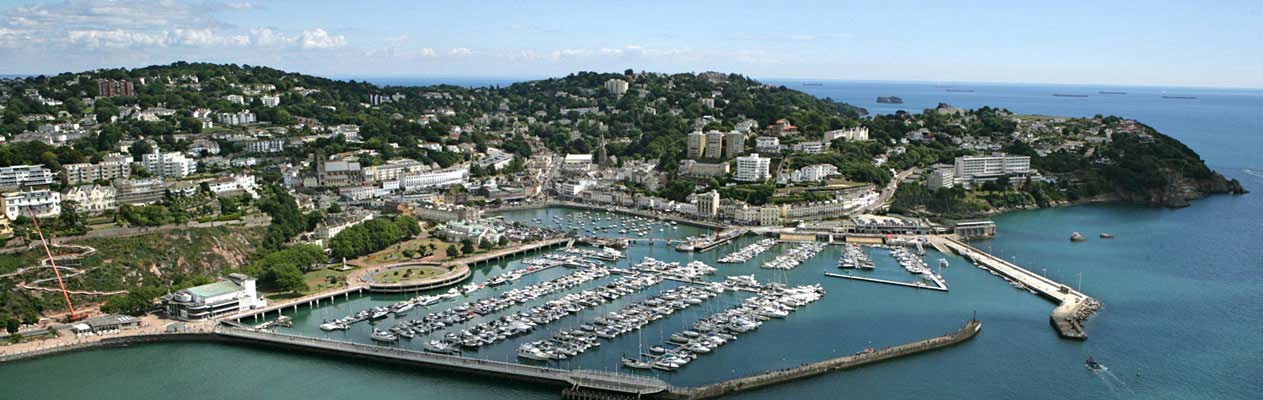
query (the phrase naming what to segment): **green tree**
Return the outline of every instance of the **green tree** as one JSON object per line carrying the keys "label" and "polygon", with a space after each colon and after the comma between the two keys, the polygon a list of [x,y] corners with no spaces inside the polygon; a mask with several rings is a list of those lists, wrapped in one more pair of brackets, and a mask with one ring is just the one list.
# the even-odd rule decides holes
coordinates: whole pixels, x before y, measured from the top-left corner
{"label": "green tree", "polygon": [[5,319],[6,331],[10,334],[15,334],[19,331],[21,322],[15,318],[6,316]]}
{"label": "green tree", "polygon": [[460,252],[458,248],[453,244],[450,244],[446,249],[446,254],[448,257],[452,257],[459,256]]}
{"label": "green tree", "polygon": [[470,254],[475,251],[474,242],[470,239],[467,238],[460,241],[461,246],[461,250],[463,254]]}

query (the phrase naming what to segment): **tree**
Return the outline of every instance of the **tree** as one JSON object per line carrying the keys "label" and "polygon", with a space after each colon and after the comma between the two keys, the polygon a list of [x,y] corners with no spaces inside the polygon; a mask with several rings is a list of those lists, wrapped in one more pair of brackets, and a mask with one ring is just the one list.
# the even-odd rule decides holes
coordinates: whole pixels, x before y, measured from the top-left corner
{"label": "tree", "polygon": [[454,257],[460,255],[459,249],[453,244],[449,245],[446,249],[446,255],[449,257]]}
{"label": "tree", "polygon": [[6,316],[5,319],[6,331],[10,334],[15,334],[19,331],[20,327],[20,321],[15,318]]}
{"label": "tree", "polygon": [[498,243],[499,247],[504,247],[508,245],[509,241],[508,237],[502,235],[499,240]]}
{"label": "tree", "polygon": [[142,161],[143,155],[148,154],[153,152],[153,146],[146,140],[138,140],[128,147],[129,152],[132,156],[134,161],[138,162]]}
{"label": "tree", "polygon": [[301,271],[295,266],[291,264],[285,264],[274,270],[275,278],[275,284],[278,289],[296,292],[302,292],[307,290],[308,286]]}
{"label": "tree", "polygon": [[460,241],[462,253],[467,254],[473,253],[475,250],[474,244],[471,239],[465,238]]}

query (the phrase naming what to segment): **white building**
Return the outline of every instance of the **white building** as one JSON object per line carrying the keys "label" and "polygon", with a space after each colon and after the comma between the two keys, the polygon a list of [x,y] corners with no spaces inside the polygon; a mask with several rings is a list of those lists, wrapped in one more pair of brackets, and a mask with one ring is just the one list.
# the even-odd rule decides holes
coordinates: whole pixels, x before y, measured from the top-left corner
{"label": "white building", "polygon": [[584,191],[596,185],[596,181],[587,179],[581,179],[576,181],[559,183],[556,188],[560,196],[568,198],[574,198]]}
{"label": "white building", "polygon": [[697,215],[704,218],[713,218],[717,216],[720,205],[720,196],[718,192],[714,190],[710,190],[712,191],[695,195],[695,201],[697,208]]}
{"label": "white building", "polygon": [[39,165],[17,165],[6,167],[0,167],[0,190],[17,190],[25,187],[50,185],[53,180],[53,173],[49,169]]}
{"label": "white building", "polygon": [[770,177],[770,159],[766,158],[760,157],[758,152],[753,154],[736,158],[736,170],[733,178],[738,181],[745,182],[759,182],[765,180]]}
{"label": "white building", "polygon": [[996,153],[988,156],[964,156],[955,158],[955,179],[968,182],[980,178],[987,178],[1008,175],[1025,174],[1030,172],[1030,156],[1012,156],[1002,153]]}
{"label": "white building", "polygon": [[400,179],[400,186],[407,190],[411,190],[432,187],[437,187],[448,186],[465,182],[469,172],[466,166],[461,168],[430,172],[413,175],[405,176]]}
{"label": "white building", "polygon": [[619,95],[620,96],[627,92],[629,86],[629,82],[619,79],[610,79],[605,82],[604,87],[610,92],[615,95]]}
{"label": "white building", "polygon": [[240,105],[245,105],[245,99],[243,96],[234,94],[224,96],[224,99],[232,103]]}
{"label": "white building", "polygon": [[269,107],[277,107],[280,103],[280,97],[273,95],[271,96],[261,96],[260,101],[264,106]]}
{"label": "white building", "polygon": [[152,174],[164,177],[169,177],[182,178],[195,173],[197,164],[196,160],[189,159],[180,153],[162,153],[156,152],[144,155],[142,165]]}
{"label": "white building", "polygon": [[478,245],[485,241],[493,243],[500,241],[501,233],[492,226],[469,222],[453,221],[447,223],[439,229],[439,235],[449,242],[458,242],[467,239]]}
{"label": "white building", "polygon": [[66,201],[72,201],[76,203],[76,209],[78,212],[94,214],[117,208],[116,195],[116,189],[111,186],[92,185],[90,186],[80,186],[69,189],[63,198]]}
{"label": "white building", "polygon": [[931,169],[927,175],[925,181],[927,189],[932,191],[947,188],[951,188],[955,186],[955,170],[953,166],[944,164],[936,164]]}
{"label": "white building", "polygon": [[562,166],[562,170],[568,172],[585,172],[589,170],[592,164],[593,159],[592,154],[567,154],[564,159]]}
{"label": "white building", "polygon": [[256,279],[242,274],[235,273],[229,275],[228,279],[205,285],[188,288],[162,297],[162,304],[169,317],[185,320],[195,320],[206,319],[252,309],[265,307],[267,303],[265,299],[260,298],[256,290]]}
{"label": "white building", "polygon": [[0,206],[3,206],[5,217],[12,221],[21,216],[29,216],[32,211],[37,218],[57,217],[61,212],[61,194],[50,190],[42,189],[40,190],[9,192],[0,197]]}
{"label": "white building", "polygon": [[817,164],[804,167],[794,171],[787,176],[783,175],[779,177],[778,182],[782,184],[792,182],[796,183],[807,182],[818,182],[823,180],[830,176],[838,174],[838,170],[836,166],[829,164]]}
{"label": "white building", "polygon": [[257,119],[255,114],[249,111],[242,111],[235,113],[221,113],[217,115],[218,122],[225,125],[234,125],[249,124],[257,122]]}
{"label": "white building", "polygon": [[869,132],[867,127],[857,127],[855,128],[851,128],[828,131],[824,133],[823,141],[830,142],[837,139],[843,139],[847,141],[864,141],[869,139]]}
{"label": "white building", "polygon": [[247,152],[258,153],[279,153],[284,151],[286,141],[283,139],[266,139],[262,140],[258,140],[247,142],[245,147]]}
{"label": "white building", "polygon": [[229,176],[219,178],[207,183],[207,187],[209,191],[218,195],[230,195],[242,192],[249,194],[254,198],[258,198],[257,190],[258,186],[253,175],[244,174],[238,175],[234,174]]}
{"label": "white building", "polygon": [[807,141],[793,144],[791,149],[795,152],[814,154],[823,153],[827,147],[827,142],[813,141]]}
{"label": "white building", "polygon": [[781,152],[781,146],[777,137],[764,136],[756,137],[756,151],[760,153],[764,153],[777,154]]}

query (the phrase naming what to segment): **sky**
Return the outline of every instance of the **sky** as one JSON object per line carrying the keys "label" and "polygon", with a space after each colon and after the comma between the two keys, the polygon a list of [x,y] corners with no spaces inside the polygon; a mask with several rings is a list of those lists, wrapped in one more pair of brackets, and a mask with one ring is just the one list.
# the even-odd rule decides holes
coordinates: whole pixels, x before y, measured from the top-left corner
{"label": "sky", "polygon": [[1114,0],[1037,2],[1011,1],[679,1],[642,0],[629,2],[481,1],[212,1],[0,0],[0,74],[42,74],[116,67],[136,67],[180,61],[250,64],[333,77],[502,77],[525,78],[560,76],[580,70],[680,72],[723,71],[763,78],[964,82],[1043,83],[1263,88],[1263,1]]}

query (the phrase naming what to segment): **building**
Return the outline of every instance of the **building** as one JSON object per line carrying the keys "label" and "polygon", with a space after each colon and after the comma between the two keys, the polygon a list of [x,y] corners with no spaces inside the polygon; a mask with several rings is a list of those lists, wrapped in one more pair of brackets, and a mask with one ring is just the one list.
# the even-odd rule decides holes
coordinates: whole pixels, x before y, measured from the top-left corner
{"label": "building", "polygon": [[955,178],[958,182],[971,183],[980,179],[993,179],[1001,176],[1024,175],[1031,172],[1029,156],[1013,156],[1002,153],[995,153],[991,155],[977,156],[964,156],[955,158]]}
{"label": "building", "polygon": [[724,147],[723,156],[724,159],[730,159],[741,155],[745,150],[745,134],[736,131],[732,131],[725,134],[723,138],[723,143]]}
{"label": "building", "polygon": [[99,333],[116,332],[125,329],[129,329],[139,327],[141,320],[132,316],[116,314],[111,314],[92,317],[84,320],[73,325],[72,329],[76,334]]}
{"label": "building", "polygon": [[782,184],[792,182],[796,183],[807,182],[818,182],[826,179],[827,177],[838,174],[838,168],[830,164],[817,164],[804,167],[794,171],[788,175],[781,175],[777,182]]}
{"label": "building", "polygon": [[245,148],[247,152],[256,153],[279,153],[284,151],[286,140],[282,139],[264,139],[246,142]]}
{"label": "building", "polygon": [[400,179],[400,186],[404,189],[409,191],[418,189],[436,187],[442,187],[464,183],[469,174],[469,169],[466,167],[429,172],[405,176]]}
{"label": "building", "polygon": [[869,139],[869,132],[867,127],[857,127],[855,128],[851,128],[827,131],[824,134],[823,141],[827,143],[837,139],[843,139],[847,141],[864,141]]}
{"label": "building", "polygon": [[156,152],[144,155],[142,161],[142,165],[152,174],[164,177],[170,177],[181,178],[186,177],[196,172],[197,163],[196,160],[189,159],[180,153],[162,153],[155,151]]}
{"label": "building", "polygon": [[718,214],[720,203],[720,196],[718,192],[714,190],[710,190],[712,191],[695,195],[695,202],[697,206],[697,215],[704,218],[715,218]]}
{"label": "building", "polygon": [[127,80],[107,80],[103,79],[97,81],[98,89],[98,93],[100,97],[131,96],[135,95],[133,84]]}
{"label": "building", "polygon": [[79,186],[69,189],[63,197],[64,201],[72,201],[76,203],[76,211],[84,213],[94,214],[117,208],[116,195],[116,189],[111,186],[92,185],[90,186]]}
{"label": "building", "polygon": [[477,244],[487,241],[494,243],[499,241],[502,235],[496,228],[489,225],[481,224],[473,222],[453,221],[447,223],[438,229],[438,235],[450,242],[459,242],[467,239]]}
{"label": "building", "polygon": [[185,320],[198,320],[212,318],[266,306],[266,300],[258,296],[255,279],[244,274],[234,273],[229,275],[227,279],[205,285],[188,288],[162,297],[162,307],[169,317]]}
{"label": "building", "polygon": [[319,186],[326,187],[338,187],[358,185],[363,182],[363,176],[359,162],[342,160],[328,161],[319,157],[317,164],[317,181]]}
{"label": "building", "polygon": [[762,153],[777,154],[781,152],[781,147],[778,137],[761,136],[756,138],[756,152]]}
{"label": "building", "polygon": [[934,164],[926,175],[925,184],[927,189],[933,191],[946,188],[951,188],[955,186],[955,171],[954,166],[945,164]]}
{"label": "building", "polygon": [[245,97],[235,94],[224,95],[225,100],[231,103],[240,105],[244,105],[246,101]]}
{"label": "building", "polygon": [[12,192],[6,193],[0,196],[0,205],[4,210],[5,217],[11,221],[15,220],[20,216],[30,216],[32,212],[37,218],[54,217],[59,216],[61,212],[61,194],[47,189]]}
{"label": "building", "polygon": [[280,96],[270,95],[272,96],[262,96],[259,98],[262,105],[269,107],[277,107],[280,103]]}
{"label": "building", "polygon": [[166,194],[166,186],[162,178],[138,179],[136,180],[122,179],[114,181],[116,203],[122,205],[143,205],[155,203],[163,199]]}
{"label": "building", "polygon": [[371,166],[363,168],[362,172],[366,181],[377,182],[397,180],[403,177],[420,173],[429,169],[429,167],[418,161],[405,158],[390,160],[381,165]]}
{"label": "building", "polygon": [[764,133],[769,136],[779,137],[784,136],[790,136],[798,134],[798,128],[785,119],[779,119],[767,127]]}
{"label": "building", "polygon": [[18,190],[30,187],[40,187],[50,185],[53,181],[53,173],[49,169],[39,165],[17,165],[6,167],[0,167],[0,191],[5,191]]}
{"label": "building", "polygon": [[769,226],[780,225],[782,210],[780,207],[769,205],[753,207],[744,205],[737,210],[733,219],[739,223],[747,225]]}
{"label": "building", "polygon": [[67,164],[63,166],[67,179],[68,184],[75,185],[82,183],[89,183],[101,180],[109,181],[116,179],[126,179],[130,178],[131,172],[131,162],[124,157],[123,159],[108,160],[95,164],[80,163],[72,164]]}
{"label": "building", "polygon": [[693,160],[701,159],[705,153],[706,147],[706,135],[700,131],[690,132],[687,138],[687,147],[686,158]]}
{"label": "building", "polygon": [[578,173],[587,171],[591,168],[593,159],[592,154],[567,154],[564,159],[561,169],[566,172]]}
{"label": "building", "polygon": [[703,158],[711,160],[719,160],[723,158],[723,154],[724,148],[723,144],[725,136],[723,132],[715,131],[710,131],[705,134],[705,146],[703,154]]}
{"label": "building", "polygon": [[968,239],[986,237],[993,237],[996,233],[996,224],[992,221],[986,219],[981,221],[962,221],[954,224],[954,233],[964,239]]}
{"label": "building", "polygon": [[806,141],[798,143],[792,145],[791,149],[795,152],[814,154],[823,153],[827,148],[827,142],[813,141]]}
{"label": "building", "polygon": [[620,96],[626,93],[629,86],[629,82],[619,79],[610,79],[605,82],[604,86],[606,90],[615,95]]}
{"label": "building", "polygon": [[581,193],[596,185],[596,181],[588,179],[579,179],[581,180],[570,181],[559,183],[555,186],[559,196],[566,198],[576,198]]}
{"label": "building", "polygon": [[770,177],[770,159],[761,157],[757,152],[750,155],[736,158],[736,166],[733,179],[742,182],[758,182],[766,180]]}
{"label": "building", "polygon": [[679,174],[685,177],[696,178],[723,177],[730,172],[729,162],[708,163],[700,162],[693,160],[681,160],[679,167]]}
{"label": "building", "polygon": [[257,122],[257,118],[255,114],[249,111],[242,111],[235,113],[223,113],[217,114],[217,119],[219,123],[226,125],[234,125],[251,124]]}
{"label": "building", "polygon": [[233,196],[243,194],[248,194],[254,198],[258,198],[256,178],[252,175],[244,174],[239,175],[236,174],[222,177],[207,182],[207,190],[219,196]]}

